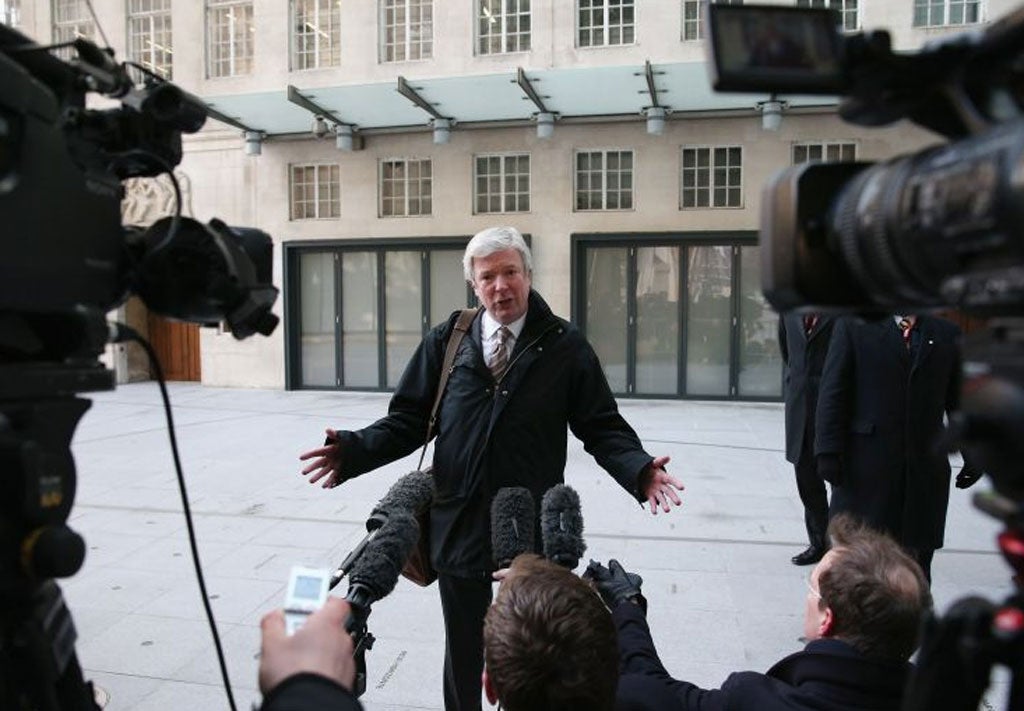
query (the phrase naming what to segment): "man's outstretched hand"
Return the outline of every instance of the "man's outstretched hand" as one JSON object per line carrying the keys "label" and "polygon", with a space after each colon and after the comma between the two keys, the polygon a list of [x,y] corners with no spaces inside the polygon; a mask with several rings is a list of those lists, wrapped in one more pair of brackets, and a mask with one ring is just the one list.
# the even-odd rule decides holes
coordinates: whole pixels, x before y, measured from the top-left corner
{"label": "man's outstretched hand", "polygon": [[309,484],[314,484],[323,479],[322,488],[332,488],[342,483],[341,466],[341,447],[338,441],[336,429],[326,428],[327,442],[324,446],[308,451],[300,455],[300,461],[314,460],[301,470],[302,476],[308,476]]}
{"label": "man's outstretched hand", "polygon": [[589,582],[597,591],[608,608],[613,610],[619,605],[626,602],[637,604],[646,614],[647,602],[641,592],[642,577],[637,574],[627,572],[616,559],[610,559],[607,567],[596,561],[591,560],[581,578]]}
{"label": "man's outstretched hand", "polygon": [[682,502],[677,493],[685,488],[679,480],[669,475],[664,467],[669,463],[671,457],[662,456],[654,458],[641,475],[640,484],[640,490],[646,498],[652,514],[657,514],[659,506],[664,512],[670,512],[670,503],[678,507]]}

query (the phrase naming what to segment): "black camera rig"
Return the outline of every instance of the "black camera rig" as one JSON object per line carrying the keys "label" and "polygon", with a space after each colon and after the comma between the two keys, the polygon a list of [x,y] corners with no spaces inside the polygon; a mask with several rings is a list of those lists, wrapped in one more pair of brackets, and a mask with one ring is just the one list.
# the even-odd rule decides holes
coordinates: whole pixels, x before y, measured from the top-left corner
{"label": "black camera rig", "polygon": [[[144,230],[121,225],[122,179],[169,174],[177,192],[173,169],[182,158],[181,134],[198,131],[208,115],[203,101],[152,75],[137,87],[125,66],[114,61],[112,54],[81,38],[71,43],[75,57],[64,61],[18,32],[0,24],[0,322],[0,709],[95,709],[92,685],[84,681],[74,652],[75,628],[54,578],[73,576],[84,560],[85,542],[65,524],[76,493],[75,465],[69,446],[76,425],[91,403],[77,394],[114,389],[114,374],[98,360],[106,345],[130,331],[107,326],[106,314],[134,292],[156,313],[179,320],[203,324],[226,323],[236,338],[272,333],[279,319],[271,311],[278,292],[271,282],[272,244],[269,235],[254,229],[232,228],[215,219],[206,225],[181,216],[180,192],[176,213]],[[87,108],[86,96],[99,93],[120,103],[114,108]]]}
{"label": "black camera rig", "polygon": [[779,312],[792,310],[857,313],[867,317],[949,307],[989,322],[987,330],[964,340],[965,375],[960,412],[951,417],[944,445],[963,451],[989,475],[995,490],[975,495],[974,504],[1006,525],[996,542],[1011,568],[1016,591],[999,606],[977,598],[960,601],[943,618],[931,620],[905,704],[906,709],[976,710],[994,664],[1003,664],[1012,672],[1008,709],[1024,709],[1024,460],[1024,7],[976,31],[937,39],[916,52],[893,52],[887,31],[843,34],[837,11],[775,6],[732,5],[707,5],[711,81],[717,90],[840,95],[839,116],[850,123],[873,128],[906,119],[947,139],[947,143],[880,163],[808,163],[780,170],[763,190],[760,234],[763,289],[768,302]]}

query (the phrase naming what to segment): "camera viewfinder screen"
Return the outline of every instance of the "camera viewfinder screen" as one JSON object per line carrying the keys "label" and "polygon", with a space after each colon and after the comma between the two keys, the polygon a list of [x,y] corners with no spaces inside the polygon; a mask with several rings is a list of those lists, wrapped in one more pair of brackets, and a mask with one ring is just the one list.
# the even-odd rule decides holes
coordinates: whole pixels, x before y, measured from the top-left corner
{"label": "camera viewfinder screen", "polygon": [[708,20],[710,29],[714,88],[721,91],[769,91],[775,93],[838,93],[842,86],[841,63],[841,35],[838,28],[838,14],[831,10],[777,6],[732,6],[711,4],[708,8]]}
{"label": "camera viewfinder screen", "polygon": [[319,598],[322,578],[310,576],[297,576],[294,587],[294,596],[299,599],[316,601]]}

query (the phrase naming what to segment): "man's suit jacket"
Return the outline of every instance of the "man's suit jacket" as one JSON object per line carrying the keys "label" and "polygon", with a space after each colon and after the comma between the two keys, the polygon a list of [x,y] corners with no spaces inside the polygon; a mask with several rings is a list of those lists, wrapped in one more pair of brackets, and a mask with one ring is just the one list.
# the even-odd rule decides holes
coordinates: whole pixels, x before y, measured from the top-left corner
{"label": "man's suit jacket", "polygon": [[784,366],[786,459],[796,465],[804,453],[813,457],[815,414],[819,383],[835,320],[833,316],[821,315],[809,333],[805,333],[802,314],[788,312],[779,319],[779,343]]}
{"label": "man's suit jacket", "polygon": [[[804,649],[781,660],[765,673],[747,671],[730,674],[719,689],[703,689],[689,682],[673,679],[664,668],[656,652],[644,614],[636,605],[625,601],[612,612],[618,635],[621,671],[615,711],[785,711],[898,711],[911,666],[907,663],[883,662],[868,659],[844,642],[833,638],[811,641]],[[676,644],[692,644],[696,636],[677,631]]]}
{"label": "man's suit jacket", "polygon": [[924,549],[942,547],[950,484],[950,469],[947,452],[936,449],[936,443],[944,428],[943,415],[958,409],[961,383],[960,329],[955,325],[939,317],[919,316],[916,354],[907,350],[898,326],[891,317],[863,323],[850,317],[841,318],[835,326],[820,385],[816,422],[816,453],[839,454],[841,462],[841,483],[833,488],[831,513],[851,512],[874,527],[890,532],[903,545]]}

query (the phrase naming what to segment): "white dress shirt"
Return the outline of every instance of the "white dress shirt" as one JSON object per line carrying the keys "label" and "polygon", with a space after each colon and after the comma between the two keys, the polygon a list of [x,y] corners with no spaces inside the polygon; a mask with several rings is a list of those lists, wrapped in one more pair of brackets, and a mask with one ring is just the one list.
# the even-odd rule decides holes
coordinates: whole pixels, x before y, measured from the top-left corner
{"label": "white dress shirt", "polygon": [[[488,312],[484,311],[481,318],[481,341],[486,365],[490,367],[496,344],[500,342],[498,331],[502,325],[490,316]],[[506,342],[507,352],[510,360],[516,342],[524,327],[526,314],[507,326],[511,333]]]}

